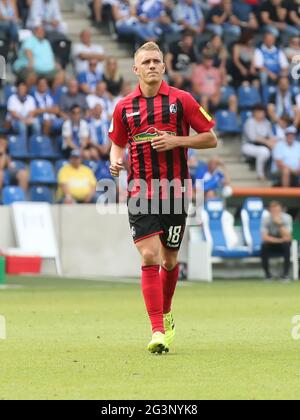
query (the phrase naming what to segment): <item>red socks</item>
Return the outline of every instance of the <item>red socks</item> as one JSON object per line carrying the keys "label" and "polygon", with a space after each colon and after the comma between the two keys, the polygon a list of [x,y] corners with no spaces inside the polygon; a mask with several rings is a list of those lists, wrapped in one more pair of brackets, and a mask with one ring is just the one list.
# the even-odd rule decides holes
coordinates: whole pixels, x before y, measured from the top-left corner
{"label": "red socks", "polygon": [[148,266],[142,267],[142,290],[146,306],[151,323],[153,333],[158,331],[164,333],[163,316],[171,311],[172,298],[173,298],[177,283],[179,274],[179,266],[178,263],[172,271],[168,271],[158,265]]}
{"label": "red socks", "polygon": [[144,297],[145,302],[149,317],[152,325],[152,329],[153,333],[158,332],[165,333],[163,322],[163,289],[161,279],[159,273],[160,265],[154,265],[152,266],[146,266],[142,267],[142,290]]}
{"label": "red socks", "polygon": [[172,301],[175,291],[179,275],[179,266],[178,263],[172,271],[168,271],[162,267],[161,266],[160,276],[163,286],[163,294],[164,298],[163,313],[166,314],[170,312],[171,311],[171,307]]}

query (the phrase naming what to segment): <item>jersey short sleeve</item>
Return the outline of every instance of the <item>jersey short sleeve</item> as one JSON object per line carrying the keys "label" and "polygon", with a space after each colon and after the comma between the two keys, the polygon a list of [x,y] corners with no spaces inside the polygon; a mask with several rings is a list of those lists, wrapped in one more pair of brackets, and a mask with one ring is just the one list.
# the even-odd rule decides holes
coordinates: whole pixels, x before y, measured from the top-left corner
{"label": "jersey short sleeve", "polygon": [[128,142],[128,138],[129,134],[127,128],[124,123],[122,115],[122,110],[123,108],[122,103],[118,103],[116,107],[112,118],[111,125],[109,131],[109,136],[112,141],[118,146],[125,148]]}
{"label": "jersey short sleeve", "polygon": [[190,94],[185,95],[184,111],[184,115],[185,119],[188,123],[198,134],[208,132],[216,125],[213,119],[206,111]]}

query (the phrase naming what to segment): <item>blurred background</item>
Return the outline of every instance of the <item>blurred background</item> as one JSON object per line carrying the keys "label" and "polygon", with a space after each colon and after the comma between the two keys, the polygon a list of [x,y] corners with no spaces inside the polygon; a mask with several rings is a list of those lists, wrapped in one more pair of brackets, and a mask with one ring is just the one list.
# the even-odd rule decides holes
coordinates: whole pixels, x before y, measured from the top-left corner
{"label": "blurred background", "polygon": [[[8,206],[16,202],[45,202],[52,205],[52,213],[64,275],[107,276],[138,275],[131,258],[139,262],[130,240],[126,216],[99,216],[93,205],[102,195],[94,193],[96,182],[103,179],[111,179],[108,163],[110,146],[108,131],[114,109],[119,100],[131,92],[137,82],[132,72],[134,50],[147,41],[157,41],[166,55],[167,81],[172,85],[190,92],[216,120],[216,130],[220,140],[217,150],[197,152],[190,151],[189,163],[195,194],[198,180],[204,179],[205,200],[204,221],[200,228],[196,210],[181,254],[181,277],[212,279],[211,266],[202,271],[190,254],[208,251],[210,265],[214,264],[214,275],[261,276],[260,259],[262,241],[261,222],[270,202],[275,200],[282,204],[282,212],[289,214],[293,221],[293,240],[300,240],[299,204],[300,192],[300,147],[299,136],[300,114],[300,1],[258,0],[202,0],[142,0],[138,1],[116,0],[73,1],[69,0],[0,0],[0,53],[7,61],[6,80],[2,80],[0,110],[0,189],[1,209],[0,246],[4,252],[17,246]],[[117,187],[120,207],[126,202],[126,174],[125,170]],[[291,255],[294,278],[298,277],[298,245],[294,241]],[[125,260],[115,267],[113,253],[115,245]],[[46,273],[56,271],[46,264],[42,270]]]}

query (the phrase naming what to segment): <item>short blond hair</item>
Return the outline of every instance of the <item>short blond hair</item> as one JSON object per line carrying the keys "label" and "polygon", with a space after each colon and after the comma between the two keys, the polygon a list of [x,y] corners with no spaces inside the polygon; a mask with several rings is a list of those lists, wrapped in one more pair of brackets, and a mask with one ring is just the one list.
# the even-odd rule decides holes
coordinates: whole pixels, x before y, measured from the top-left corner
{"label": "short blond hair", "polygon": [[134,60],[136,60],[137,56],[142,52],[147,51],[158,51],[161,56],[163,60],[164,56],[163,53],[158,45],[154,42],[148,42],[143,45],[136,51],[134,56]]}

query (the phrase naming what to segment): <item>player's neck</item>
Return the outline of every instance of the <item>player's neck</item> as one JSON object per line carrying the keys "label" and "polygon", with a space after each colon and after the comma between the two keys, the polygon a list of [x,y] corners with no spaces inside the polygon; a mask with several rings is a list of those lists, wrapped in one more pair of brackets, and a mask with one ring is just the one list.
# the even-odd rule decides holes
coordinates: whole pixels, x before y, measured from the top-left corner
{"label": "player's neck", "polygon": [[160,89],[162,81],[161,83],[161,81],[156,84],[151,85],[147,84],[146,84],[142,81],[140,81],[140,88],[142,93],[145,98],[149,98],[157,96],[158,93]]}

